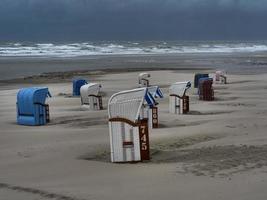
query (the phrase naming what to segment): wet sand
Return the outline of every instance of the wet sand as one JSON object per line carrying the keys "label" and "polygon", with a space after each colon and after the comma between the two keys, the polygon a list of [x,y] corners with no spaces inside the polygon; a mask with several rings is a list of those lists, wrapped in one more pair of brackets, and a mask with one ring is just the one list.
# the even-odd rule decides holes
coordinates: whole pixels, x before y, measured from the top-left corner
{"label": "wet sand", "polygon": [[134,55],[116,55],[94,56],[83,56],[70,58],[50,57],[0,57],[0,80],[7,80],[17,78],[22,78],[26,76],[30,76],[39,75],[43,73],[56,72],[88,72],[98,70],[104,70],[110,72],[116,70],[120,70],[125,71],[126,69],[133,70],[169,70],[182,70],[186,71],[189,69],[193,69],[200,70],[204,68],[207,69],[214,69],[218,68],[226,70],[232,74],[254,74],[267,73],[267,52],[259,52],[239,53],[198,53],[194,54],[190,53],[184,54]]}
{"label": "wet sand", "polygon": [[[266,134],[267,124],[267,74],[247,75],[228,74],[229,85],[214,85],[216,101],[210,102],[199,101],[194,88],[190,89],[190,113],[186,115],[173,115],[168,112],[168,86],[175,81],[193,80],[194,73],[200,71],[212,72],[212,69],[197,69],[193,67],[189,70],[157,70],[150,71],[152,78],[150,83],[160,86],[166,98],[159,100],[159,116],[160,128],[150,131],[151,152],[152,160],[148,162],[133,164],[114,164],[109,162],[109,141],[107,117],[107,101],[112,94],[119,91],[136,87],[138,71],[106,71],[90,72],[80,71],[45,75],[2,82],[0,90],[0,199],[7,200],[25,199],[30,200],[37,199],[48,200],[52,199],[67,200],[97,199],[101,200],[124,199],[196,199],[200,200],[229,199],[243,200],[258,199],[266,200],[267,196],[266,188],[267,184],[267,138]],[[45,126],[35,127],[20,126],[16,124],[16,93],[21,86],[48,86],[53,96],[48,102],[50,106],[51,123]],[[79,98],[71,98],[66,95],[71,93],[72,86],[70,80],[77,74],[91,81],[101,82],[103,89],[104,111],[88,111],[81,108]]]}

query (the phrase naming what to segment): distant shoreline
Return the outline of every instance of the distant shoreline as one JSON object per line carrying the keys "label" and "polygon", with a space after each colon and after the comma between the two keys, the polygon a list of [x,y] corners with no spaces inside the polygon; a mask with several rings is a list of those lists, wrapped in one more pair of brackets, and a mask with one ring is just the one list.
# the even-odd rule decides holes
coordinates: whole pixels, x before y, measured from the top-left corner
{"label": "distant shoreline", "polygon": [[117,56],[113,55],[97,56],[86,56],[70,58],[46,58],[32,57],[34,58],[16,57],[8,58],[4,57],[0,57],[0,79],[1,83],[10,82],[15,79],[27,79],[30,77],[47,76],[47,73],[78,74],[96,71],[113,72],[115,71],[120,72],[134,71],[155,70],[170,70],[189,71],[187,70],[201,71],[211,69],[223,69],[233,74],[256,74],[267,73],[267,53],[238,53],[224,54],[220,53],[206,54],[191,54],[179,55],[175,54],[151,55],[127,55]]}
{"label": "distant shoreline", "polygon": [[132,72],[151,71],[171,71],[185,73],[191,73],[195,71],[198,71],[207,72],[211,70],[211,68],[195,68],[191,67],[193,68],[156,68],[158,69],[152,68],[138,68],[118,69],[114,69],[92,70],[78,70],[63,72],[51,72],[43,73],[39,75],[27,76],[28,77],[10,79],[6,80],[0,80],[0,86],[12,84],[34,84],[53,83],[63,83],[71,81],[74,77],[93,76],[93,77],[102,76],[107,74],[122,73]]}

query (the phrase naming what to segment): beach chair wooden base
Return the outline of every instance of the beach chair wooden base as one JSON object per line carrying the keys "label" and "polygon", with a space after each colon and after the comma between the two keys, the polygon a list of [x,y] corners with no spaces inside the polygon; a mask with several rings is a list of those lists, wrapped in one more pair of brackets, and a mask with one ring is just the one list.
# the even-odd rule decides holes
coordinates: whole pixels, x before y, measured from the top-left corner
{"label": "beach chair wooden base", "polygon": [[175,94],[170,94],[170,100],[169,104],[170,108],[169,109],[170,113],[177,114],[185,114],[189,112],[189,96],[184,95],[186,96],[181,97]]}
{"label": "beach chair wooden base", "polygon": [[89,109],[92,110],[101,110],[103,109],[102,100],[102,96],[94,95],[90,95],[88,96],[89,100],[89,106],[90,104]]}
{"label": "beach chair wooden base", "polygon": [[47,104],[45,104],[45,110],[46,122],[49,123],[50,121],[49,107],[49,105]]}
{"label": "beach chair wooden base", "polygon": [[149,109],[149,111],[150,112],[149,115],[150,115],[149,118],[149,123],[151,128],[158,128],[158,122],[159,124],[158,120],[159,122],[158,117],[158,108],[155,106]]}
{"label": "beach chair wooden base", "polygon": [[127,119],[123,118],[110,118],[109,123],[111,137],[111,161],[119,163],[130,162],[138,162],[146,160],[150,160],[149,143],[148,119],[143,119],[136,122],[133,122]]}

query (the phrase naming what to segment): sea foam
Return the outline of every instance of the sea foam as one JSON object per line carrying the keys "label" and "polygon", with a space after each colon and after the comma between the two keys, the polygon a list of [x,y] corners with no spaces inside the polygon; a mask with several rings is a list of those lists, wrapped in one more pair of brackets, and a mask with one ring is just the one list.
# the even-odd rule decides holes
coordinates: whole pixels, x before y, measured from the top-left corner
{"label": "sea foam", "polygon": [[148,54],[169,54],[208,53],[212,53],[253,52],[267,51],[267,42],[251,42],[247,43],[241,42],[102,42],[98,43],[84,42],[82,43],[64,43],[60,44],[56,43],[14,43],[0,44],[0,56],[5,57],[19,56],[26,57],[73,57],[79,56],[102,55],[115,55]]}

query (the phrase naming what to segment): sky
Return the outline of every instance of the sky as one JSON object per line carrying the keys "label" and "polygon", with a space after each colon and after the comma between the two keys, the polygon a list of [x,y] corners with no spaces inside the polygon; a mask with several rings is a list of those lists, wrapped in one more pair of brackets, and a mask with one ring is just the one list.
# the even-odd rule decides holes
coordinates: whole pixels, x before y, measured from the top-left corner
{"label": "sky", "polygon": [[88,41],[111,40],[119,40],[123,41],[130,40],[134,41],[141,40],[260,40],[267,39],[267,0],[0,0],[0,42],[5,41]]}

